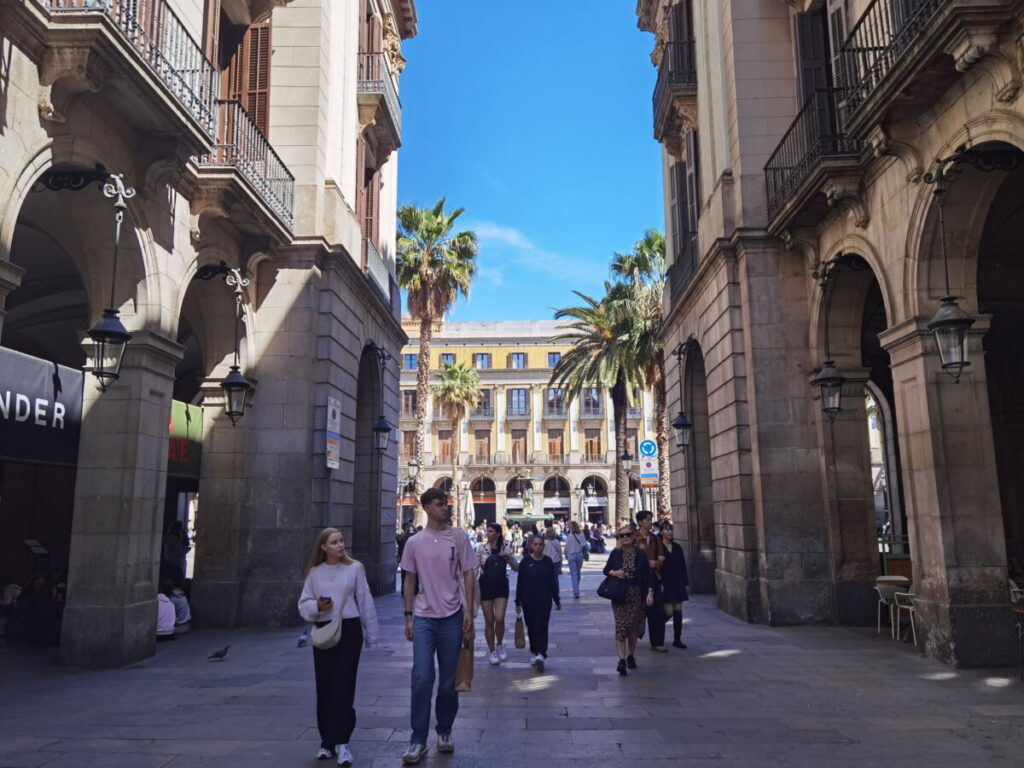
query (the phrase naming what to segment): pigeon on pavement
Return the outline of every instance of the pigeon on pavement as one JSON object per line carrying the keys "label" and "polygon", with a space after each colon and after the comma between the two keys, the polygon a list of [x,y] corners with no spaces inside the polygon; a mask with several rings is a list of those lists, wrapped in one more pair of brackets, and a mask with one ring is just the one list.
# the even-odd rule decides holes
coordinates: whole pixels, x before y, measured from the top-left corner
{"label": "pigeon on pavement", "polygon": [[226,657],[231,646],[228,645],[207,657],[207,660],[216,660],[223,661]]}

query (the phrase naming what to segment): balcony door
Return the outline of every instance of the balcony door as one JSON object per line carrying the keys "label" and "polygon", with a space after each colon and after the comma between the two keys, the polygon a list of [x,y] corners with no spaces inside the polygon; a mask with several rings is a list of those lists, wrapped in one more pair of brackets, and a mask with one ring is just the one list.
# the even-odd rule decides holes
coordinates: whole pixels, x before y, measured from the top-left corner
{"label": "balcony door", "polygon": [[547,450],[549,457],[562,457],[564,454],[564,430],[559,428],[548,429],[547,434]]}
{"label": "balcony door", "polygon": [[443,463],[451,463],[453,451],[452,429],[438,430],[438,454]]}
{"label": "balcony door", "polygon": [[[222,83],[222,93],[224,98],[238,101],[265,137],[269,137],[269,99],[271,79],[271,21],[251,25],[246,30],[225,71]],[[232,26],[222,13],[221,20],[222,40],[229,39]],[[220,143],[228,143],[225,139],[234,138],[241,133],[241,125],[231,131],[236,136],[221,136]]]}
{"label": "balcony door", "polygon": [[512,429],[510,436],[511,460],[513,464],[520,464],[525,463],[527,455],[527,429]]}
{"label": "balcony door", "polygon": [[474,454],[477,461],[486,461],[490,455],[491,437],[491,433],[489,429],[478,429],[474,431]]}
{"label": "balcony door", "polygon": [[593,460],[598,458],[602,455],[601,432],[600,428],[586,428],[584,438],[584,452],[587,458]]}

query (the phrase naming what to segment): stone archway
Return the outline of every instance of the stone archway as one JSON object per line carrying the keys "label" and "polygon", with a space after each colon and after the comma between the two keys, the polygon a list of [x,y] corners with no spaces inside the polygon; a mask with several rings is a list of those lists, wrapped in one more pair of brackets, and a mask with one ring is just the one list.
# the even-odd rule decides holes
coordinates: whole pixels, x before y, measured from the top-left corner
{"label": "stone archway", "polygon": [[492,477],[480,476],[471,481],[469,487],[469,495],[472,500],[473,508],[472,525],[479,526],[485,520],[489,522],[496,522],[496,486]]}
{"label": "stone archway", "polygon": [[393,551],[394,508],[385,509],[383,502],[382,457],[374,448],[373,427],[381,417],[384,406],[383,382],[378,348],[372,344],[365,346],[360,357],[357,382],[351,532],[354,556],[363,563],[372,592],[377,596],[394,590]]}
{"label": "stone archway", "polygon": [[694,593],[716,593],[717,544],[715,511],[712,480],[710,427],[707,376],[702,348],[696,340],[691,340],[686,356],[684,372],[684,388],[687,412],[693,425],[691,443],[685,455],[686,503],[680,542],[686,548],[691,588]]}

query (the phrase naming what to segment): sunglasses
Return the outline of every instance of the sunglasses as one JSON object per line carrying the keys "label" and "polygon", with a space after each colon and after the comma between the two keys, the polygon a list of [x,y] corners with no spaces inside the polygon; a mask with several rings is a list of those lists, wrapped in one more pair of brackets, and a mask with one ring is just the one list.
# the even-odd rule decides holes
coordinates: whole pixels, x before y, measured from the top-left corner
{"label": "sunglasses", "polygon": [[630,532],[620,532],[619,535],[620,538],[630,538],[634,536],[634,533]]}

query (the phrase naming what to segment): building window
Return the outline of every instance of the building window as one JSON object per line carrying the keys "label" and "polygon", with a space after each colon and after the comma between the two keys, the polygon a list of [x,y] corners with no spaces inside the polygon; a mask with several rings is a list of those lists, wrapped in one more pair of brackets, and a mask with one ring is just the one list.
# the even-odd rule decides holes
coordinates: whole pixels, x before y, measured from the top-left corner
{"label": "building window", "polygon": [[582,389],[582,414],[585,416],[600,416],[602,413],[601,394],[599,388],[591,387]]}
{"label": "building window", "polygon": [[417,394],[416,390],[402,390],[402,406],[401,415],[404,417],[412,417],[416,415],[417,405]]}
{"label": "building window", "polygon": [[486,417],[493,416],[493,410],[492,389],[481,389],[480,396],[475,411],[476,415]]}
{"label": "building window", "polygon": [[560,361],[561,357],[561,352],[549,352],[547,356],[549,368],[555,368]]}
{"label": "building window", "polygon": [[407,371],[413,371],[417,369],[417,361],[418,357],[417,354],[403,354],[403,369]]}
{"label": "building window", "polygon": [[548,449],[548,454],[550,458],[556,461],[561,461],[564,454],[564,429],[550,429],[547,431]]}
{"label": "building window", "polygon": [[491,368],[491,357],[490,353],[474,353],[473,358],[474,364],[474,368],[478,370],[485,370]]}
{"label": "building window", "polygon": [[601,440],[601,430],[597,428],[586,428],[584,438],[584,457],[587,461],[596,462],[603,461],[603,454]]}
{"label": "building window", "polygon": [[513,464],[520,464],[525,462],[527,450],[527,430],[523,429],[513,429],[511,432],[511,455]]}
{"label": "building window", "polygon": [[625,451],[635,458],[638,458],[638,432],[637,428],[627,428],[625,446]]}
{"label": "building window", "polygon": [[547,416],[565,416],[566,408],[563,389],[559,388],[548,388],[546,392],[545,408]]}
{"label": "building window", "polygon": [[527,366],[527,357],[526,353],[520,352],[510,353],[510,368],[515,369],[525,369]]}
{"label": "building window", "polygon": [[529,415],[529,390],[525,388],[517,388],[508,390],[508,402],[507,406],[508,412],[508,416],[515,417],[524,417]]}
{"label": "building window", "polygon": [[402,442],[400,458],[406,461],[413,457],[413,452],[416,433],[415,431],[402,431]]}
{"label": "building window", "polygon": [[474,431],[475,451],[475,456],[478,461],[486,461],[490,454],[490,440],[491,434],[489,429],[479,429]]}
{"label": "building window", "polygon": [[437,436],[438,444],[438,455],[443,459],[450,463],[452,456],[453,447],[452,434],[452,430],[448,429],[446,430],[438,430]]}
{"label": "building window", "polygon": [[455,353],[440,353],[440,367],[443,368],[446,366],[450,366],[455,364]]}

